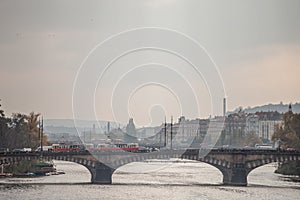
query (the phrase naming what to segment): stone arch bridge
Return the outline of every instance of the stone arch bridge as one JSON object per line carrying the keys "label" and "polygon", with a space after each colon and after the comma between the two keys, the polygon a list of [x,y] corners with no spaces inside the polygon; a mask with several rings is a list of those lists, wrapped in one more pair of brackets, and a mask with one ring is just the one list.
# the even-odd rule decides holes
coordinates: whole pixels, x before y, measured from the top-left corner
{"label": "stone arch bridge", "polygon": [[[91,182],[98,184],[112,184],[112,175],[117,168],[132,162],[138,162],[153,159],[160,159],[179,158],[204,162],[213,166],[220,170],[223,175],[223,184],[230,185],[247,186],[247,176],[252,170],[263,165],[274,162],[286,162],[300,160],[300,152],[292,151],[261,150],[229,149],[215,149],[211,150],[207,149],[189,149],[187,150],[167,150],[155,152],[143,153],[115,152],[93,152],[91,153],[86,151],[78,152],[43,152],[43,160],[60,160],[74,162],[84,166],[91,172]],[[41,154],[38,152],[20,152],[16,153],[0,153],[0,164],[9,164],[16,163],[22,160],[27,160],[40,159]]]}

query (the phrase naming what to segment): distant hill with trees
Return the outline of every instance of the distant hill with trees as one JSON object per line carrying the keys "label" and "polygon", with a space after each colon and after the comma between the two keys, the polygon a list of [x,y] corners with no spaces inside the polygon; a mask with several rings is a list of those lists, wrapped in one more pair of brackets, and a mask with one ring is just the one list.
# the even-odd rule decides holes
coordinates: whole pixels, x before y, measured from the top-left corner
{"label": "distant hill with trees", "polygon": [[[44,120],[45,128],[45,133],[49,134],[50,133],[56,134],[63,133],[68,133],[72,135],[78,135],[78,132],[89,131],[93,131],[94,126],[95,128],[95,132],[98,133],[106,132],[108,129],[108,122],[106,121],[86,120],[63,119],[46,119]],[[110,129],[114,129],[119,127],[123,128],[125,126],[114,122],[110,122]]]}
{"label": "distant hill with trees", "polygon": [[[276,111],[280,113],[286,113],[288,110],[289,104],[283,104],[282,102],[278,104],[270,104],[258,106],[252,107],[242,108],[240,107],[232,111],[227,112],[227,115],[230,114],[239,112],[241,109],[246,113],[254,113],[262,111],[265,112],[274,111],[274,112]],[[293,114],[294,113],[300,113],[300,103],[295,103],[290,105],[292,105]]]}

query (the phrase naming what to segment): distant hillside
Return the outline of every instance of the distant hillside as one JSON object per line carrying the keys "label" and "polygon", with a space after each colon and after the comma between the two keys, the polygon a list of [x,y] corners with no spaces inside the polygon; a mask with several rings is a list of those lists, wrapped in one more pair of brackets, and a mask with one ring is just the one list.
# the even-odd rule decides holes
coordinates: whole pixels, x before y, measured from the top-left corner
{"label": "distant hillside", "polygon": [[[108,123],[107,121],[102,121],[82,120],[76,120],[76,127],[75,129],[75,124],[73,119],[45,119],[44,121],[44,125],[45,133],[62,133],[77,134],[77,129],[79,132],[88,131],[93,131],[93,126],[95,126],[95,132],[98,132],[96,133],[107,131],[107,127]],[[122,128],[124,125],[119,124],[112,122],[110,122],[110,128],[112,129],[120,127]]]}
{"label": "distant hillside", "polygon": [[[75,126],[74,121],[73,119],[45,119],[44,122],[45,126],[60,126],[69,127],[73,127]],[[76,120],[76,127],[87,128],[92,128],[95,123],[95,126],[99,125],[100,126],[107,126],[108,121],[102,121],[84,120]],[[110,122],[110,125],[115,126],[120,125],[115,123],[113,123],[115,122]]]}
{"label": "distant hillside", "polygon": [[[278,111],[280,113],[284,113],[288,111],[288,108],[289,104],[270,104],[266,105],[258,106],[252,108],[248,107],[249,108],[244,108],[243,111],[247,113],[253,113],[261,111],[265,112],[272,111]],[[300,113],[300,103],[294,103],[296,104],[292,104],[292,111],[295,113]],[[238,107],[235,111],[227,112],[227,114],[229,114],[237,112],[239,109]]]}

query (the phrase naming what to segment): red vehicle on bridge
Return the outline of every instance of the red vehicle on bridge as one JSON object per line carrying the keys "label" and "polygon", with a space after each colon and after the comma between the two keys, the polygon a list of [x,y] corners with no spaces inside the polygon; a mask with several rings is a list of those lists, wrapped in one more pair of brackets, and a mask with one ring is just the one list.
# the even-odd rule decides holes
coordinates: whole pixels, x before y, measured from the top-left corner
{"label": "red vehicle on bridge", "polygon": [[53,144],[52,147],[52,151],[55,152],[67,152],[76,151],[80,151],[84,150],[84,146],[80,144],[66,144],[63,143],[59,144]]}

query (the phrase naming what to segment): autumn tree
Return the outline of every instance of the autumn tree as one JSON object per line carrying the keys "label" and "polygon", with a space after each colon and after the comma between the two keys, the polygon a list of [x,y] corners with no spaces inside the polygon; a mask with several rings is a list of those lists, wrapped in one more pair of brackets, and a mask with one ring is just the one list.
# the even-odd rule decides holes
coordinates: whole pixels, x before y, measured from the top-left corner
{"label": "autumn tree", "polygon": [[1,102],[1,98],[0,101],[0,117],[5,117],[4,110],[1,109],[1,105],[2,107]]}
{"label": "autumn tree", "polygon": [[[274,134],[272,138],[273,141],[280,141],[281,147],[285,149],[292,148],[298,150],[300,150],[300,114],[296,114],[292,113],[291,108],[290,111],[284,114],[283,119],[283,125],[277,127],[277,129]],[[278,169],[274,172],[287,175],[300,175],[300,162],[298,161],[287,162],[280,162],[278,166]]]}
{"label": "autumn tree", "polygon": [[281,144],[281,147],[285,148],[292,148],[300,150],[300,114],[295,114],[290,111],[286,113],[285,113],[283,117],[283,125],[277,127],[277,128],[272,138],[273,141],[277,141],[279,140]]}
{"label": "autumn tree", "polygon": [[28,127],[28,136],[31,142],[31,146],[34,148],[37,148],[39,145],[40,136],[39,135],[39,119],[38,119],[40,115],[39,113],[35,114],[36,113],[32,112],[30,114],[26,116],[27,123]]}
{"label": "autumn tree", "polygon": [[[32,112],[28,115],[17,113],[12,114],[12,117],[6,117],[2,109],[0,104],[0,148],[18,149],[26,147],[31,147],[29,148],[36,149],[40,145],[39,130],[39,121],[38,119],[40,115]],[[43,139],[43,145],[48,145],[47,137],[44,134]]]}
{"label": "autumn tree", "polygon": [[[8,119],[5,117],[4,110],[1,109],[1,103],[0,104],[0,147],[6,147],[4,138],[6,138],[6,136],[8,129]],[[1,101],[1,98],[0,100]]]}
{"label": "autumn tree", "polygon": [[254,132],[252,132],[248,134],[244,137],[243,144],[243,146],[254,147],[256,143],[257,144],[262,144],[263,142],[261,138]]}

